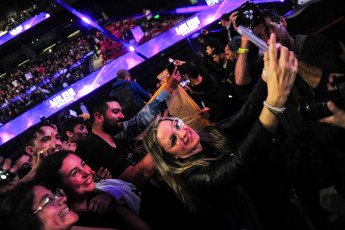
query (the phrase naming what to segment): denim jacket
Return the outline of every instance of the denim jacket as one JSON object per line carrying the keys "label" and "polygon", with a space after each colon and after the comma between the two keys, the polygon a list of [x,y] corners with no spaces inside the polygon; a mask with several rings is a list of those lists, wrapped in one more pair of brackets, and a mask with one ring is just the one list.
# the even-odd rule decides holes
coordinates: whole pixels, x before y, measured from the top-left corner
{"label": "denim jacket", "polygon": [[116,139],[124,141],[129,141],[133,139],[133,138],[137,136],[145,130],[157,116],[159,113],[164,112],[165,107],[163,102],[164,102],[168,101],[171,97],[171,95],[165,90],[163,90],[156,98],[144,107],[143,108],[138,114],[131,119],[125,122],[124,123],[124,130],[116,135],[115,138]]}

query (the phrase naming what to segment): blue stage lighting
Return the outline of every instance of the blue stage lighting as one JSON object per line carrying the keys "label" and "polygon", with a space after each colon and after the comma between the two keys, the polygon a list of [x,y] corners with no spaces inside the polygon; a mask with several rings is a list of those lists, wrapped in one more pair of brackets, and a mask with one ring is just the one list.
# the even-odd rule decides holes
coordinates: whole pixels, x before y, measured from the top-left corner
{"label": "blue stage lighting", "polygon": [[89,19],[85,17],[81,17],[82,20],[88,24],[92,24],[91,23]]}

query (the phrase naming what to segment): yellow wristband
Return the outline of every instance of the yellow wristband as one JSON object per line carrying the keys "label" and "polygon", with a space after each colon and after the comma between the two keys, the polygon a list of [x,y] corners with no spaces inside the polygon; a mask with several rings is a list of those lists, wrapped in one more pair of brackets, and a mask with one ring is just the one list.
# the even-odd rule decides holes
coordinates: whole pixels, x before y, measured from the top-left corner
{"label": "yellow wristband", "polygon": [[248,53],[249,51],[249,49],[247,49],[239,48],[237,51],[237,53]]}

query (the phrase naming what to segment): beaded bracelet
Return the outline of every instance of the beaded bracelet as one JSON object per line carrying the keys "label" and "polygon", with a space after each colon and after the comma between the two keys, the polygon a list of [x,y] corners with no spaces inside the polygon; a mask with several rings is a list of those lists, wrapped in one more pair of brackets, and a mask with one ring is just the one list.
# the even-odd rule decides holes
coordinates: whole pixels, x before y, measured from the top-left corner
{"label": "beaded bracelet", "polygon": [[263,103],[264,107],[265,106],[273,111],[277,112],[278,113],[285,113],[283,112],[287,109],[284,107],[281,108],[273,106],[268,103],[265,101]]}

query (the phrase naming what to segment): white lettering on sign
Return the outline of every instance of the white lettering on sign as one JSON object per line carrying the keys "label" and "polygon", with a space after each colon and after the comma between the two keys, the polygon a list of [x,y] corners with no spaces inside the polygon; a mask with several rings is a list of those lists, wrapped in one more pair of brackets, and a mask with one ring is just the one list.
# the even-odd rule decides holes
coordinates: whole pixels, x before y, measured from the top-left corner
{"label": "white lettering on sign", "polygon": [[68,89],[68,90],[61,93],[55,97],[51,100],[49,100],[51,107],[55,108],[59,108],[63,105],[73,100],[74,100],[74,96],[76,95],[75,90],[74,92],[73,88]]}
{"label": "white lettering on sign", "polygon": [[185,35],[194,30],[198,28],[200,24],[200,21],[198,17],[197,16],[193,18],[182,24],[176,28],[175,29],[178,35],[184,36]]}
{"label": "white lettering on sign", "polygon": [[212,6],[220,2],[220,0],[205,0],[208,6]]}
{"label": "white lettering on sign", "polygon": [[20,24],[19,26],[11,30],[10,33],[13,37],[14,36],[22,32],[23,30],[23,28]]}

